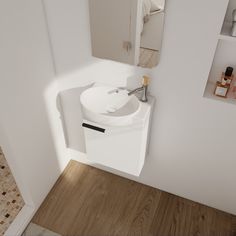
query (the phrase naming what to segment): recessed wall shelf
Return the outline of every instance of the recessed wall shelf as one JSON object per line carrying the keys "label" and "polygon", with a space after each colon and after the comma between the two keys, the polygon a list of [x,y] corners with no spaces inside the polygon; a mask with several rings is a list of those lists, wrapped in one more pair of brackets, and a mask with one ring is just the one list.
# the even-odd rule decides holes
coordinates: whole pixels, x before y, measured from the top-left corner
{"label": "recessed wall shelf", "polygon": [[236,105],[236,99],[224,98],[219,97],[215,95],[214,94],[216,83],[221,78],[222,72],[224,72],[227,66],[230,66],[234,68],[234,74],[236,77],[236,37],[231,36],[232,20],[232,13],[235,8],[236,10],[236,0],[230,0],[228,6],[225,16],[224,22],[220,33],[218,39],[218,43],[213,61],[206,86],[204,94],[204,97],[212,99],[219,101]]}
{"label": "recessed wall shelf", "polygon": [[231,34],[232,22],[225,21],[222,28],[221,34],[219,35],[219,39],[222,40],[224,40],[234,42],[236,43],[236,37],[231,36]]}

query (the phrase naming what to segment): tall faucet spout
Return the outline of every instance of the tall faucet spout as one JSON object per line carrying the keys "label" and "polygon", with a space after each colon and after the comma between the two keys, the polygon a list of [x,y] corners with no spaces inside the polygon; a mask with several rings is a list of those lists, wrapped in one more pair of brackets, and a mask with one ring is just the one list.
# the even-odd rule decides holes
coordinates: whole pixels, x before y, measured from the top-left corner
{"label": "tall faucet spout", "polygon": [[142,94],[140,100],[140,101],[145,102],[149,101],[148,100],[147,95],[148,86],[149,82],[149,77],[145,76],[143,76],[143,81],[142,85],[143,83],[142,87],[137,88],[132,91],[131,90],[128,94],[129,96],[138,92],[141,92],[142,90]]}
{"label": "tall faucet spout", "polygon": [[128,94],[129,96],[133,94],[135,94],[142,91],[142,95],[140,99],[140,101],[145,102],[147,102],[148,101],[147,96],[147,86],[142,86],[142,87],[134,89],[134,90],[129,92]]}
{"label": "tall faucet spout", "polygon": [[136,93],[144,90],[144,87],[143,86],[139,88],[137,88],[133,90],[128,93],[129,96],[135,94]]}

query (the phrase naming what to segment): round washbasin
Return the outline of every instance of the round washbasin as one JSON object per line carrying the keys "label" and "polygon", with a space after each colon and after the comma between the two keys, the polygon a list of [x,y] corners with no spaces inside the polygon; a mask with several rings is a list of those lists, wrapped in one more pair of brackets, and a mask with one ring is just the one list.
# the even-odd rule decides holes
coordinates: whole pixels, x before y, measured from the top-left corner
{"label": "round washbasin", "polygon": [[92,87],[86,90],[81,94],[80,99],[82,105],[83,113],[84,117],[89,120],[98,123],[106,125],[118,126],[122,126],[131,124],[134,114],[139,110],[140,103],[136,96],[132,95],[133,96],[128,96],[128,91],[115,88],[116,87],[104,86],[98,86],[96,87]]}

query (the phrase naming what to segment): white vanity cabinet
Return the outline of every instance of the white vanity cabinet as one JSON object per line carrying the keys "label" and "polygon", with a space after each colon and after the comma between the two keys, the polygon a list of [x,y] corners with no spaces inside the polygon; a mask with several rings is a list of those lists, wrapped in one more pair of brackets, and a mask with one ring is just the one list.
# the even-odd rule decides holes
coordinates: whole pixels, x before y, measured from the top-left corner
{"label": "white vanity cabinet", "polygon": [[149,98],[149,103],[140,103],[140,108],[138,112],[134,115],[132,124],[124,126],[109,126],[90,121],[85,116],[82,124],[84,129],[87,157],[90,161],[115,169],[132,175],[139,176],[143,167],[145,160],[148,143],[148,140],[151,114],[154,101],[154,98]]}

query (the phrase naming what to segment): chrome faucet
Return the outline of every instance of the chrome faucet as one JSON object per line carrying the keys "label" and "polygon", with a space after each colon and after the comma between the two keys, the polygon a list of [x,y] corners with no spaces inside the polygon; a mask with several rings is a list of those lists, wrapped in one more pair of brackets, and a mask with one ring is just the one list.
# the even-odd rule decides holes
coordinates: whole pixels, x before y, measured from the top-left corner
{"label": "chrome faucet", "polygon": [[148,86],[149,82],[149,77],[145,76],[143,76],[143,79],[142,86],[133,90],[128,93],[129,96],[133,94],[135,94],[139,92],[143,92],[142,93],[140,100],[140,101],[145,102],[149,101],[148,100],[147,95]]}

